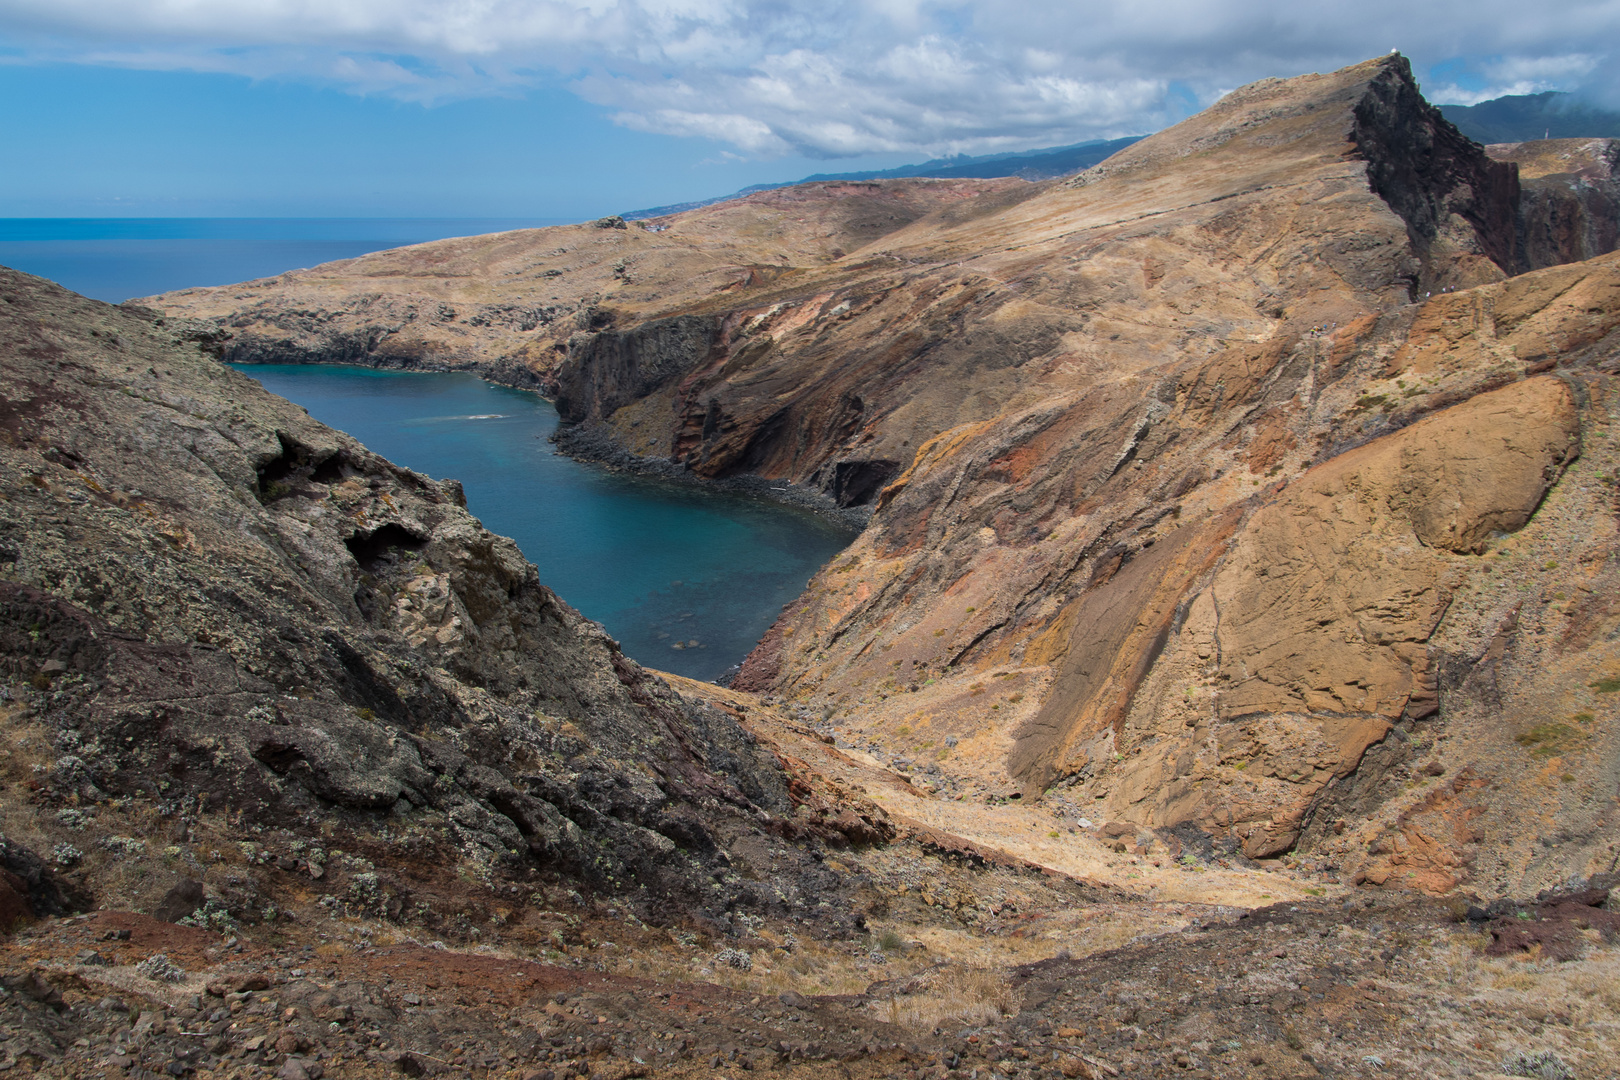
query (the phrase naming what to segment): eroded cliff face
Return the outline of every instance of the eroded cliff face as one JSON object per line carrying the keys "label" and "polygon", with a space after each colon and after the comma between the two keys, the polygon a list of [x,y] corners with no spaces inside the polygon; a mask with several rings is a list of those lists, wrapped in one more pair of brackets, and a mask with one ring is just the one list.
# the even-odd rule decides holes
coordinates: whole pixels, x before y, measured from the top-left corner
{"label": "eroded cliff face", "polygon": [[1486,148],[1494,159],[1517,165],[1522,187],[1517,242],[1521,269],[1533,269],[1592,258],[1620,247],[1620,139],[1554,139],[1520,144],[1501,144]]}
{"label": "eroded cliff face", "polygon": [[[442,257],[474,275],[454,289],[546,292],[582,244],[614,277],[512,355],[545,372],[567,415],[634,450],[715,478],[741,473],[788,479],[875,512],[867,532],[785,613],[745,664],[738,686],[784,696],[858,740],[977,796],[1065,799],[1091,817],[1203,830],[1257,858],[1293,851],[1319,870],[1442,888],[1470,879],[1507,887],[1596,870],[1614,841],[1615,719],[1601,690],[1613,660],[1607,639],[1577,629],[1607,589],[1613,529],[1606,444],[1617,319],[1617,255],[1599,256],[1613,221],[1598,180],[1608,148],[1485,150],[1463,139],[1420,96],[1405,61],[1394,55],[1332,73],[1257,83],[1068,181],[970,185],[812,185],[668,219],[666,232],[551,230],[369,256],[397,278]],[[308,298],[348,290],[359,323],[367,259],[253,286],[247,304],[219,289],[163,299],[167,310],[220,319],[248,338],[267,336]]]}
{"label": "eroded cliff face", "polygon": [[[1232,412],[1199,406],[1208,372],[1185,372],[1155,423],[1080,423],[1091,445],[1039,444],[1055,426],[960,431],[929,446],[850,554],[823,573],[752,658],[745,676],[802,694],[858,733],[917,761],[980,777],[986,791],[1051,789],[1093,816],[1169,827],[1192,822],[1264,858],[1303,845],[1329,866],[1388,878],[1391,859],[1437,889],[1481,873],[1499,881],[1590,872],[1615,842],[1616,718],[1602,688],[1618,657],[1586,607],[1610,591],[1616,540],[1610,431],[1620,322],[1620,255],[1444,296],[1302,342],[1303,352],[1255,372],[1281,399],[1269,416],[1250,400]],[[1039,506],[1041,484],[1067,491],[1086,482],[1085,499],[1046,512],[1035,535],[1004,532],[1017,505]],[[1444,815],[1415,826],[1417,791],[1446,805]],[[1546,833],[1559,847],[1529,846]]]}
{"label": "eroded cliff face", "polygon": [[[727,918],[737,899],[723,887],[731,842],[777,820],[779,835],[882,838],[886,823],[845,805],[840,823],[781,822],[795,807],[780,763],[721,708],[683,698],[547,589],[511,540],[488,533],[466,512],[459,488],[394,466],[206,355],[163,319],[86,300],[39,279],[0,269],[0,716],[14,752],[7,776],[35,761],[27,805],[8,804],[7,836],[49,852],[66,828],[74,852],[56,859],[103,902],[154,905],[173,874],[118,873],[119,856],[156,861],[165,835],[274,845],[351,910],[460,936],[549,882],[623,896],[649,919]],[[307,892],[257,893],[254,852],[219,854],[206,867],[177,844],[172,871],[201,878],[238,920],[315,899]],[[802,887],[840,933],[836,884],[798,848],[782,865],[811,875],[790,886],[745,884],[743,890],[776,909]],[[288,856],[339,843],[350,856]]]}
{"label": "eroded cliff face", "polygon": [[[1040,398],[935,435],[881,496],[873,525],[849,554],[822,574],[745,665],[743,683],[793,694],[912,766],[978,778],[981,792],[1069,799],[1090,816],[1171,827],[1192,823],[1264,858],[1295,849],[1319,867],[1445,889],[1462,880],[1543,881],[1605,868],[1615,837],[1615,716],[1596,689],[1615,657],[1590,637],[1566,652],[1550,642],[1572,640],[1567,597],[1605,588],[1615,525],[1591,432],[1606,429],[1617,320],[1616,256],[1512,278],[1515,220],[1479,189],[1503,176],[1487,164],[1465,185],[1458,172],[1484,153],[1456,151],[1435,188],[1397,208],[1364,197],[1368,168],[1349,147],[1333,168],[1357,170],[1358,184],[1291,197],[1274,181],[1251,203],[1241,195],[1156,214],[1112,249],[1106,232],[1063,268],[1082,273],[1110,254],[1118,261],[1095,292],[1123,299],[1077,305],[1089,324],[1042,373]],[[1150,138],[1084,178],[1083,192],[1128,179],[1151,192],[1170,168],[1229,182],[1237,168],[1188,163],[1240,140],[1250,170],[1284,145],[1297,154],[1333,100],[1351,99],[1357,125],[1389,106],[1387,65],[1363,82],[1298,80],[1246,89],[1186,130]],[[1489,720],[1461,688],[1510,655],[1522,704]],[[1024,296],[1054,313],[1057,272],[1031,266]],[[1423,146],[1393,120],[1386,146]],[[1508,588],[1488,586],[1494,567],[1516,566]],[[1423,169],[1384,170],[1421,190]],[[1565,470],[1581,460],[1573,498],[1564,502]],[[1215,235],[1223,257],[1186,241]]]}

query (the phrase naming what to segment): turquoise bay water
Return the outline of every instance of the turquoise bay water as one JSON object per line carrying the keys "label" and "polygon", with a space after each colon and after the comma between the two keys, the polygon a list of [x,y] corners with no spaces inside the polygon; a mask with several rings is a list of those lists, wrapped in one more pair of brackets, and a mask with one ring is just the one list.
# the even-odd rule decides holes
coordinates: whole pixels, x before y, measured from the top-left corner
{"label": "turquoise bay water", "polygon": [[50,279],[91,298],[115,303],[183,288],[231,284],[391,248],[445,238],[560,224],[564,219],[298,219],[164,218],[104,219],[0,218],[0,264]]}
{"label": "turquoise bay water", "polygon": [[411,374],[332,366],[254,365],[237,368],[391,460],[435,477],[461,480],[470,510],[491,530],[514,538],[549,587],[620,640],[626,653],[644,664],[699,679],[712,680],[740,661],[817,570],[854,538],[849,530],[812,513],[772,503],[621,475],[555,455],[547,438],[559,421],[550,403],[531,393],[490,385],[469,374]]}

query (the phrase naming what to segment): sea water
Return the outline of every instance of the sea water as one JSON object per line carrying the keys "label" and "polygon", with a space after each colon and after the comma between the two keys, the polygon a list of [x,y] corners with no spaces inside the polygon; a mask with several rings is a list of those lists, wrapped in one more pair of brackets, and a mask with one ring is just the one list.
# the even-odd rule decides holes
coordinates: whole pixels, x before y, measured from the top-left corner
{"label": "sea water", "polygon": [[564,219],[310,219],[154,218],[120,219],[0,218],[0,264],[50,279],[91,298],[114,303],[183,288],[232,284],[391,248],[445,238],[561,224]]}
{"label": "sea water", "polygon": [[812,512],[756,499],[625,475],[556,455],[547,439],[559,422],[552,404],[534,394],[489,384],[468,373],[420,374],[334,366],[244,365],[237,368],[393,461],[437,478],[455,478],[464,484],[469,509],[487,528],[515,539],[544,582],[585,615],[602,623],[632,658],[648,666],[707,681],[723,674],[751,650],[785,604],[793,601],[820,567],[853,539],[852,531]]}

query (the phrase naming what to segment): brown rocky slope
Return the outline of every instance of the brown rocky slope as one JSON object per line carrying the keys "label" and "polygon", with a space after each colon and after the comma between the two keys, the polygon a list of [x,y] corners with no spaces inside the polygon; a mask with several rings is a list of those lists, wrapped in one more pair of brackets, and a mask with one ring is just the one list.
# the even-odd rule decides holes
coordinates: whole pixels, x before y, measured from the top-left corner
{"label": "brown rocky slope", "polygon": [[[23,801],[7,807],[6,836],[54,859],[95,901],[153,907],[178,876],[205,880],[234,920],[270,921],[293,902],[250,870],[269,859],[267,826],[291,829],[276,855],[329,896],[443,934],[475,937],[497,906],[559,884],[619,895],[646,919],[723,921],[757,906],[837,898],[834,883],[800,850],[783,870],[810,875],[797,884],[726,886],[729,843],[794,808],[780,763],[727,713],[683,697],[627,659],[603,632],[550,593],[510,540],[487,533],[465,510],[459,488],[395,467],[199,351],[160,320],[85,300],[37,278],[0,270],[0,661],[13,744],[7,765]],[[804,822],[798,836],[876,838],[883,827],[852,812],[836,823]],[[815,909],[824,932],[848,935],[853,915],[836,902]],[[227,847],[204,858],[199,834]]]}
{"label": "brown rocky slope", "polygon": [[[282,279],[161,299],[166,311],[215,319],[235,332],[226,355],[340,358],[295,313],[415,273],[412,289],[535,291],[520,273],[549,273],[585,244],[598,268],[572,319],[535,328],[540,351],[505,350],[545,376],[577,432],[714,477],[741,472],[789,479],[875,511],[870,529],[780,620],[746,665],[740,685],[788,697],[854,741],[993,797],[1046,791],[1097,818],[1200,828],[1259,858],[1292,851],[1329,876],[1505,890],[1613,867],[1617,720],[1605,686],[1618,672],[1607,628],[1614,521],[1608,439],[1620,298],[1602,181],[1608,146],[1483,149],[1466,141],[1422,100],[1404,60],[1394,55],[1333,73],[1257,83],[1073,179],[1042,184],[809,186],[670,218],[661,233],[586,227],[408,249]],[[1568,169],[1536,155],[1580,156]]]}

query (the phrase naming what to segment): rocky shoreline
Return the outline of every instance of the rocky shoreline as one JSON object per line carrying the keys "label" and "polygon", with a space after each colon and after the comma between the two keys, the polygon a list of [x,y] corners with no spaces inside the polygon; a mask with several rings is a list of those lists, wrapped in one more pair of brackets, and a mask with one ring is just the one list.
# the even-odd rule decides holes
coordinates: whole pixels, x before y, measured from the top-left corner
{"label": "rocky shoreline", "polygon": [[608,425],[597,420],[562,426],[551,438],[558,452],[579,461],[605,465],[609,468],[716,491],[767,499],[821,514],[857,532],[865,528],[872,515],[873,506],[841,507],[827,494],[784,480],[772,480],[749,474],[713,479],[702,477],[677,462],[634,454],[619,442]]}
{"label": "rocky shoreline", "polygon": [[409,373],[471,373],[487,382],[515,389],[540,392],[542,386],[541,377],[522,364],[514,361],[471,360],[454,362],[389,354],[370,354],[328,357],[297,348],[262,349],[227,346],[221,356],[222,363],[247,365],[354,366]]}
{"label": "rocky shoreline", "polygon": [[[558,452],[573,459],[671,482],[768,500],[819,513],[856,532],[865,528],[872,515],[872,506],[842,507],[828,495],[788,481],[745,475],[714,479],[703,477],[672,461],[638,455],[622,446],[605,423],[589,422],[561,427],[552,440]],[[343,365],[412,373],[468,372],[492,384],[539,393],[550,400],[543,377],[516,359],[448,361],[365,350],[310,350],[286,341],[227,341],[215,350],[223,364]]]}

